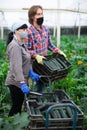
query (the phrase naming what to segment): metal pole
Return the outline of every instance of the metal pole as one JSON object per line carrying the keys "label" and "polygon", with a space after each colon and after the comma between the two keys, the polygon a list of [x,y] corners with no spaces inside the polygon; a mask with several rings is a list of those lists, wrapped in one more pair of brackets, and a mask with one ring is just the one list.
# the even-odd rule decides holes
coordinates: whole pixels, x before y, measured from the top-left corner
{"label": "metal pole", "polygon": [[55,38],[56,34],[56,27],[54,27],[53,30],[53,35]]}
{"label": "metal pole", "polygon": [[[57,47],[61,46],[60,45],[60,13],[61,12],[57,11]],[[57,6],[59,10],[60,8],[60,0],[58,0],[57,2]]]}
{"label": "metal pole", "polygon": [[81,24],[80,13],[79,16],[79,20],[78,31],[78,40],[80,37],[81,27],[80,22]]}
{"label": "metal pole", "polygon": [[1,27],[1,39],[3,40],[4,33],[4,29],[2,25]]}

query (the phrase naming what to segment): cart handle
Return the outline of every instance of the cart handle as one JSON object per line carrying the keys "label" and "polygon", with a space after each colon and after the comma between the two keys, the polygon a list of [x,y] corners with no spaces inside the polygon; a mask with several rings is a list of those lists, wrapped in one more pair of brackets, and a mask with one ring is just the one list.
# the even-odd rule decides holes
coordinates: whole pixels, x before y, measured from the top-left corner
{"label": "cart handle", "polygon": [[[31,113],[30,108],[28,104],[29,104],[27,94],[24,94],[24,104],[28,105],[27,106],[27,109],[28,113]],[[37,96],[41,96],[43,94],[31,91],[30,92],[29,94],[32,94]]]}
{"label": "cart handle", "polygon": [[46,111],[46,119],[45,126],[45,130],[48,130],[49,122],[49,112],[53,109],[57,107],[65,107],[63,106],[68,107],[68,106],[71,107],[74,111],[74,115],[73,122],[73,126],[72,130],[76,130],[76,126],[77,112],[77,108],[75,107],[76,106],[70,103],[65,103],[67,104],[56,104],[49,107]]}

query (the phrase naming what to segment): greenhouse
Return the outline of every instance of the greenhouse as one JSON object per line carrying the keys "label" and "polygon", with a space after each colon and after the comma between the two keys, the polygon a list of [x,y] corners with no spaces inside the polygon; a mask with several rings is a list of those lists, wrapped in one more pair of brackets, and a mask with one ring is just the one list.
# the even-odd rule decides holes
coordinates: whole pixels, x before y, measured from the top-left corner
{"label": "greenhouse", "polygon": [[[0,6],[0,130],[62,130],[87,130],[87,69],[87,0],[46,0],[23,0],[19,1],[15,0],[2,0]],[[15,100],[19,103],[19,97],[17,101],[15,97],[18,96],[15,90],[9,89],[6,84],[7,75],[11,70],[13,74],[10,78],[16,82],[21,83],[15,88],[23,94],[18,97],[23,96],[23,103],[21,107],[21,112],[18,112],[11,116],[9,116],[10,111],[12,103],[14,108],[18,107],[14,105]],[[32,6],[41,6],[38,8],[44,12],[38,14],[43,18],[43,23],[40,24],[35,21],[30,23],[30,16],[28,11],[30,10]],[[22,59],[18,58],[20,52],[12,51],[10,47],[15,47],[9,45],[13,42],[13,38],[8,45],[8,36],[11,32],[13,33],[13,37],[26,47],[24,51],[23,45],[21,50],[24,55],[21,55]],[[25,62],[24,57],[26,49],[28,50],[29,60],[32,60],[32,72],[30,68],[30,61],[26,61],[29,62],[29,67],[25,66]],[[44,91],[40,92],[37,86],[37,82],[41,82],[45,87]],[[32,20],[37,17],[38,20],[39,18],[37,14],[33,14],[35,10],[32,10]],[[30,29],[30,32],[27,31],[27,36],[23,37],[24,34],[18,32],[22,31],[27,30]],[[13,23],[19,22],[16,26],[12,29]],[[38,28],[43,26],[46,30],[42,34],[42,28]],[[13,91],[15,99],[12,99],[11,90]],[[14,82],[11,82],[9,85],[15,87]],[[31,26],[35,25],[31,34]],[[16,79],[17,73],[22,74]],[[46,54],[42,52],[46,49],[48,49]],[[33,32],[36,28],[38,34]],[[28,91],[23,88],[28,86]],[[31,41],[29,41],[29,37],[33,37]],[[24,79],[19,80],[21,75]],[[23,72],[28,69],[29,72]],[[28,75],[26,83],[26,74]],[[43,48],[46,44],[48,42],[47,46]],[[18,25],[22,23],[21,27]],[[46,40],[49,36],[50,38]],[[33,49],[36,47],[36,50]]]}

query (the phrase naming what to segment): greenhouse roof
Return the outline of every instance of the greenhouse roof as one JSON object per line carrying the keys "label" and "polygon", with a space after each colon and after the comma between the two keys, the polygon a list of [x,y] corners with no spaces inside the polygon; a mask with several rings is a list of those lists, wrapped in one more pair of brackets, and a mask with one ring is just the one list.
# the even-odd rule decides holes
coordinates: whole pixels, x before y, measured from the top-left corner
{"label": "greenhouse roof", "polygon": [[[79,25],[79,19],[81,25],[84,26],[87,24],[87,0],[56,0],[25,0],[17,1],[19,0],[3,0],[0,5],[0,25],[3,26],[9,27],[15,21],[19,19],[23,21],[27,21],[25,22],[29,24],[28,21],[27,12],[29,8],[33,5],[37,5],[37,4],[42,6],[44,10],[44,15],[45,19],[44,23],[52,27],[57,26],[58,17],[60,18],[60,22],[61,26],[72,26]],[[59,12],[61,13],[58,13]]]}

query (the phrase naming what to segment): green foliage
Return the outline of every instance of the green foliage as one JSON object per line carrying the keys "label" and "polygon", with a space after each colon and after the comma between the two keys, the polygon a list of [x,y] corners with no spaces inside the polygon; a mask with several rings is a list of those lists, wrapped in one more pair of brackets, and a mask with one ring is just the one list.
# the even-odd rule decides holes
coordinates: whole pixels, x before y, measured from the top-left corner
{"label": "green foliage", "polygon": [[3,40],[0,40],[0,86],[2,86],[5,80],[8,69],[8,63],[6,57],[6,49],[5,40],[1,41]]}
{"label": "green foliage", "polygon": [[8,117],[0,118],[0,130],[26,130],[24,129],[28,126],[29,120],[28,114],[26,112],[22,112],[21,116],[20,114],[16,114],[16,115],[12,117]]}
{"label": "green foliage", "polygon": [[7,58],[6,57],[6,46],[5,42],[7,41],[4,40],[0,40],[0,60],[3,59]]}
{"label": "green foliage", "polygon": [[[87,115],[87,93],[85,97],[84,95],[83,99],[82,97],[78,103],[78,105],[79,105],[81,109],[84,113],[85,114]],[[86,90],[87,92],[87,87]],[[84,91],[85,91],[85,90],[84,89]]]}
{"label": "green foliage", "polygon": [[3,85],[3,84],[5,80],[8,69],[8,65],[7,61],[3,60],[5,61],[0,61],[0,86]]}
{"label": "green foliage", "polygon": [[87,130],[87,115],[84,115],[83,125],[83,129],[81,130]]}
{"label": "green foliage", "polygon": [[[81,100],[82,98],[87,97],[87,62],[87,36],[84,35],[80,37],[80,39],[77,38],[77,36],[67,35],[68,36],[63,35],[65,36],[61,36],[61,40],[60,49],[67,55],[67,59],[69,60],[72,65],[73,66],[69,69],[68,74],[66,77],[66,78],[59,80],[56,82],[52,83],[53,90],[55,90],[59,88],[65,90],[70,97],[71,97],[73,101],[79,105],[81,108],[83,112],[85,110],[80,106],[84,104],[82,102]],[[9,109],[9,105],[6,105],[10,103],[9,99],[10,100],[8,88],[5,85],[5,79],[7,74],[8,68],[8,63],[6,57],[6,47],[5,40],[0,40],[0,116],[2,112],[5,116],[5,112]],[[18,117],[14,117],[14,118],[11,123],[6,117],[6,119],[0,118],[0,125],[1,123],[3,127],[3,123],[5,124],[3,128],[0,128],[0,130],[4,129],[9,130],[13,130],[11,129],[17,130],[15,129],[20,130],[20,128],[16,128],[14,124],[18,123],[17,124],[16,126],[18,127],[20,123],[18,122],[14,123],[16,118],[17,121],[21,121],[20,120]],[[86,130],[87,128],[87,112],[84,117],[84,128],[82,129]],[[55,45],[57,45],[57,41],[56,38],[52,37],[52,40]],[[6,125],[10,126],[7,129]],[[47,91],[50,92],[49,88]],[[24,116],[22,117],[25,121]],[[51,54],[50,51],[49,54]]]}
{"label": "green foliage", "polygon": [[[7,106],[6,103],[8,103],[10,101],[9,98],[10,100],[8,90],[6,86],[5,85],[5,81],[8,69],[8,63],[6,57],[6,49],[5,40],[0,40],[0,115],[3,111],[3,115],[6,109],[6,107],[5,106],[6,105],[7,107],[8,105]],[[4,105],[4,102],[5,104],[5,105]]]}
{"label": "green foliage", "polygon": [[[86,81],[87,73],[87,51],[86,53],[87,47],[87,37],[83,35],[79,40],[76,36],[61,36],[61,40],[60,49],[66,54],[69,61],[71,62],[72,66],[68,73],[67,77],[54,83],[54,89],[56,89],[60,88],[65,90],[70,96],[71,97],[72,97],[74,101],[76,100],[77,102],[76,95],[79,99],[84,96],[85,96],[85,91],[83,91],[83,94],[79,95],[81,94],[75,93],[77,94],[75,95],[74,91],[76,90],[76,92],[78,87],[79,89],[80,87],[79,92],[81,88],[81,92],[82,91],[81,87],[86,86],[87,84],[87,79]],[[55,40],[56,42],[56,39]]]}

